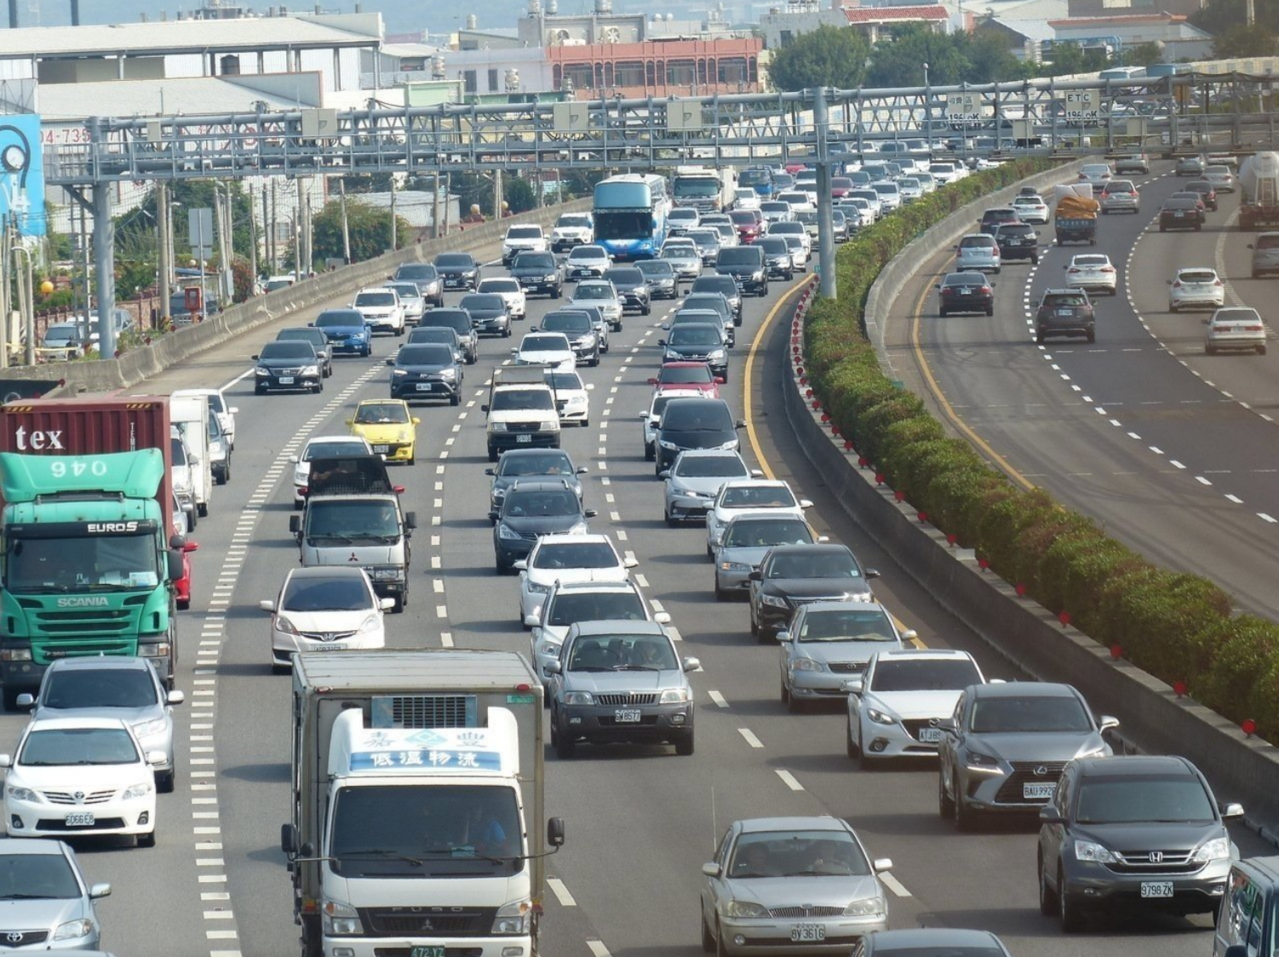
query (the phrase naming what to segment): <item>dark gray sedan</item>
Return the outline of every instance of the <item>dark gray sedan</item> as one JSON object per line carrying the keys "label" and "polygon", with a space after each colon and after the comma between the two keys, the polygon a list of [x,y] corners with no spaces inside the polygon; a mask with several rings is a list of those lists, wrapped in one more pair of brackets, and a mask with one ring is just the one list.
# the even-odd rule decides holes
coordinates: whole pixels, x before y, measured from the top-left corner
{"label": "dark gray sedan", "polygon": [[427,343],[402,346],[395,357],[386,359],[386,364],[392,367],[390,382],[390,397],[410,402],[431,399],[444,399],[454,406],[459,405],[463,374],[463,369],[454,348],[442,343]]}
{"label": "dark gray sedan", "polygon": [[820,601],[871,601],[872,595],[869,580],[878,577],[879,572],[873,569],[864,569],[847,546],[836,544],[778,546],[770,551],[757,570],[750,573],[751,632],[762,642],[771,640],[791,619],[796,609],[804,604]]}
{"label": "dark gray sedan", "polygon": [[504,298],[498,293],[472,293],[463,296],[457,306],[470,313],[476,333],[506,338],[511,336],[511,317]]}
{"label": "dark gray sedan", "polygon": [[509,572],[516,561],[526,558],[540,535],[555,533],[568,534],[586,534],[589,530],[586,520],[596,516],[595,510],[584,508],[570,480],[543,476],[516,480],[509,488],[500,509],[489,512],[494,524],[493,539],[496,571],[500,574]]}
{"label": "dark gray sedan", "polygon": [[333,366],[333,349],[326,333],[321,329],[310,327],[294,327],[280,330],[277,334],[276,341],[302,341],[311,343],[321,360],[322,368],[322,374],[325,378],[332,376]]}

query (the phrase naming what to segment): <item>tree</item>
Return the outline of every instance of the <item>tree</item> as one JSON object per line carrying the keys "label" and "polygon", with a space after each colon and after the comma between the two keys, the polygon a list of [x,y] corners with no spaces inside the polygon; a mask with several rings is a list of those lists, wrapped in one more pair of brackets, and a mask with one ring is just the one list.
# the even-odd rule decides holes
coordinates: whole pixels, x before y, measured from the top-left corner
{"label": "tree", "polygon": [[[390,247],[390,210],[369,206],[348,195],[347,202],[347,218],[352,262],[366,261],[382,254]],[[341,202],[334,200],[327,203],[321,211],[312,218],[313,261],[320,262],[327,258],[342,259],[343,253]],[[396,248],[403,248],[412,242],[412,229],[402,218],[397,216],[396,233]],[[291,265],[292,249],[286,256],[286,264]]]}
{"label": "tree", "polygon": [[1163,62],[1164,49],[1161,43],[1155,42],[1147,42],[1123,49],[1121,58],[1123,65],[1148,67]]}
{"label": "tree", "polygon": [[1278,44],[1275,32],[1260,22],[1251,27],[1241,24],[1228,27],[1213,39],[1213,56],[1219,58],[1233,58],[1275,55]]}
{"label": "tree", "polygon": [[1033,66],[1017,58],[1008,48],[1002,37],[992,33],[979,32],[961,35],[959,46],[961,52],[969,63],[964,78],[969,83],[1009,82],[1027,78],[1033,71]]}
{"label": "tree", "polygon": [[[1195,26],[1219,37],[1232,33],[1236,41],[1247,41],[1246,20],[1246,0],[1209,0],[1208,5],[1191,14],[1188,19]],[[1279,29],[1279,4],[1259,0],[1254,4],[1255,16],[1254,28],[1263,28],[1273,36]],[[1241,56],[1257,55],[1251,52],[1219,54],[1214,43],[1214,55]],[[1265,55],[1274,51],[1271,47],[1260,55]]]}
{"label": "tree", "polygon": [[1103,48],[1097,47],[1084,48],[1074,41],[1055,42],[1048,53],[1049,60],[1040,64],[1039,76],[1058,76],[1101,71],[1109,65],[1109,56]]}
{"label": "tree", "polygon": [[775,52],[769,67],[769,83],[775,90],[787,92],[822,86],[851,89],[863,86],[869,44],[861,32],[850,27],[838,27],[823,25],[816,30],[798,37]]}
{"label": "tree", "polygon": [[866,82],[869,87],[921,87],[925,85],[925,64],[929,65],[926,77],[931,86],[960,84],[966,77],[970,64],[961,49],[961,39],[957,36],[941,34],[922,24],[909,24],[897,30],[892,39],[879,41],[873,48]]}
{"label": "tree", "polygon": [[504,200],[508,205],[510,213],[515,214],[528,211],[536,207],[536,196],[532,186],[525,177],[512,175],[504,178],[503,185]]}

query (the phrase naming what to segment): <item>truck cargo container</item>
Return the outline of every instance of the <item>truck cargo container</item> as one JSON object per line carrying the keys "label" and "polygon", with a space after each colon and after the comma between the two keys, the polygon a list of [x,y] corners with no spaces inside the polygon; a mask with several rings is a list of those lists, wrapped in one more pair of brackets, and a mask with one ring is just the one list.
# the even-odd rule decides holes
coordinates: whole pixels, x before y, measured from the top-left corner
{"label": "truck cargo container", "polygon": [[533,957],[545,885],[545,856],[563,843],[563,823],[555,818],[543,824],[544,802],[542,688],[527,660],[517,653],[475,650],[385,651],[296,655],[292,675],[292,812],[280,835],[293,885],[295,921],[301,925],[303,957],[374,957],[383,953],[419,957]]}
{"label": "truck cargo container", "polygon": [[1240,193],[1239,226],[1240,230],[1252,230],[1268,227],[1279,226],[1279,152],[1259,152],[1245,159],[1239,170],[1237,182]]}

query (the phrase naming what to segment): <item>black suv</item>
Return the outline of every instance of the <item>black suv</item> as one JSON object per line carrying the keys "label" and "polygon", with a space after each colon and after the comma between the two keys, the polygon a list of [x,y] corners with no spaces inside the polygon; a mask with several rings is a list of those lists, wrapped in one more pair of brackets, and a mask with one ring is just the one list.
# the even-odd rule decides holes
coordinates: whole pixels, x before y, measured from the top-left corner
{"label": "black suv", "polygon": [[1030,224],[1018,223],[1002,223],[994,228],[994,237],[999,248],[1002,262],[1006,262],[1011,260],[1028,259],[1034,264],[1039,262],[1038,234]]}
{"label": "black suv", "polygon": [[471,253],[441,253],[435,257],[434,265],[441,278],[444,289],[467,289],[474,291],[478,285],[481,268]]}
{"label": "black suv", "polygon": [[734,325],[741,326],[743,321],[742,314],[743,302],[741,292],[736,281],[731,276],[717,275],[703,275],[696,278],[688,293],[717,292],[722,294],[732,308]]}
{"label": "black suv", "polygon": [[994,235],[998,227],[1006,223],[1018,223],[1022,220],[1014,207],[999,207],[987,209],[978,222],[980,232],[990,235]]}
{"label": "black suv", "polygon": [[768,294],[768,271],[764,250],[752,245],[722,248],[717,255],[714,268],[717,274],[730,276],[744,293],[748,292],[761,297]]}
{"label": "black suv", "polygon": [[623,312],[630,310],[637,311],[643,315],[649,315],[651,311],[651,291],[644,273],[634,266],[615,266],[606,270],[602,278],[611,281],[623,306]]}
{"label": "black suv", "polygon": [[1224,820],[1244,816],[1239,804],[1218,805],[1204,776],[1188,759],[1175,756],[1127,755],[1076,759],[1066,764],[1049,804],[1041,810],[1038,861],[1040,912],[1057,916],[1067,933],[1080,929],[1084,909],[1112,910],[1122,906],[1141,912],[1218,913],[1231,867],[1232,845]]}
{"label": "black suv", "polygon": [[1039,304],[1036,317],[1036,342],[1041,343],[1049,336],[1084,336],[1090,343],[1095,342],[1095,310],[1086,292],[1080,289],[1048,289],[1044,293]]}
{"label": "black suv", "polygon": [[518,280],[526,294],[539,293],[545,294],[550,298],[556,299],[561,298],[565,275],[564,269],[553,253],[536,251],[525,251],[517,254],[509,267],[510,276]]}
{"label": "black suv", "polygon": [[445,399],[454,407],[460,403],[463,370],[455,351],[450,345],[439,343],[403,345],[394,357],[386,359],[386,364],[393,367],[390,380],[390,397],[410,402],[429,399]]}
{"label": "black suv", "polygon": [[1170,229],[1192,229],[1200,232],[1204,219],[1204,213],[1199,207],[1199,201],[1189,198],[1171,197],[1166,200],[1161,208],[1159,216],[1159,231],[1164,232]]}

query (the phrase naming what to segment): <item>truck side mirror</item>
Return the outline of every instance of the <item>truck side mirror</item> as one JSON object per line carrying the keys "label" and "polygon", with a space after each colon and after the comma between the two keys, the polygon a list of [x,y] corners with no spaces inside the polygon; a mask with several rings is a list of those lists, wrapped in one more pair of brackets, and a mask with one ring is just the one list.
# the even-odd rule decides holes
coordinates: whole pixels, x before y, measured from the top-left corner
{"label": "truck side mirror", "polygon": [[549,846],[559,847],[564,844],[565,836],[565,826],[562,818],[556,817],[548,819],[547,830],[547,842]]}
{"label": "truck side mirror", "polygon": [[406,529],[413,529],[417,528],[416,515],[414,511],[407,511],[404,516],[404,525]]}
{"label": "truck side mirror", "polygon": [[175,534],[170,537],[168,544],[170,549],[177,550],[181,550],[185,548],[186,543],[185,536],[179,534]]}
{"label": "truck side mirror", "polygon": [[289,527],[290,532],[297,536],[302,533],[302,517],[300,516],[294,515],[290,516]]}
{"label": "truck side mirror", "polygon": [[182,578],[184,573],[183,562],[183,552],[170,550],[166,553],[168,577],[170,581],[176,581]]}
{"label": "truck side mirror", "polygon": [[292,855],[296,853],[296,829],[292,823],[281,825],[280,838],[280,846],[282,851],[287,855]]}

